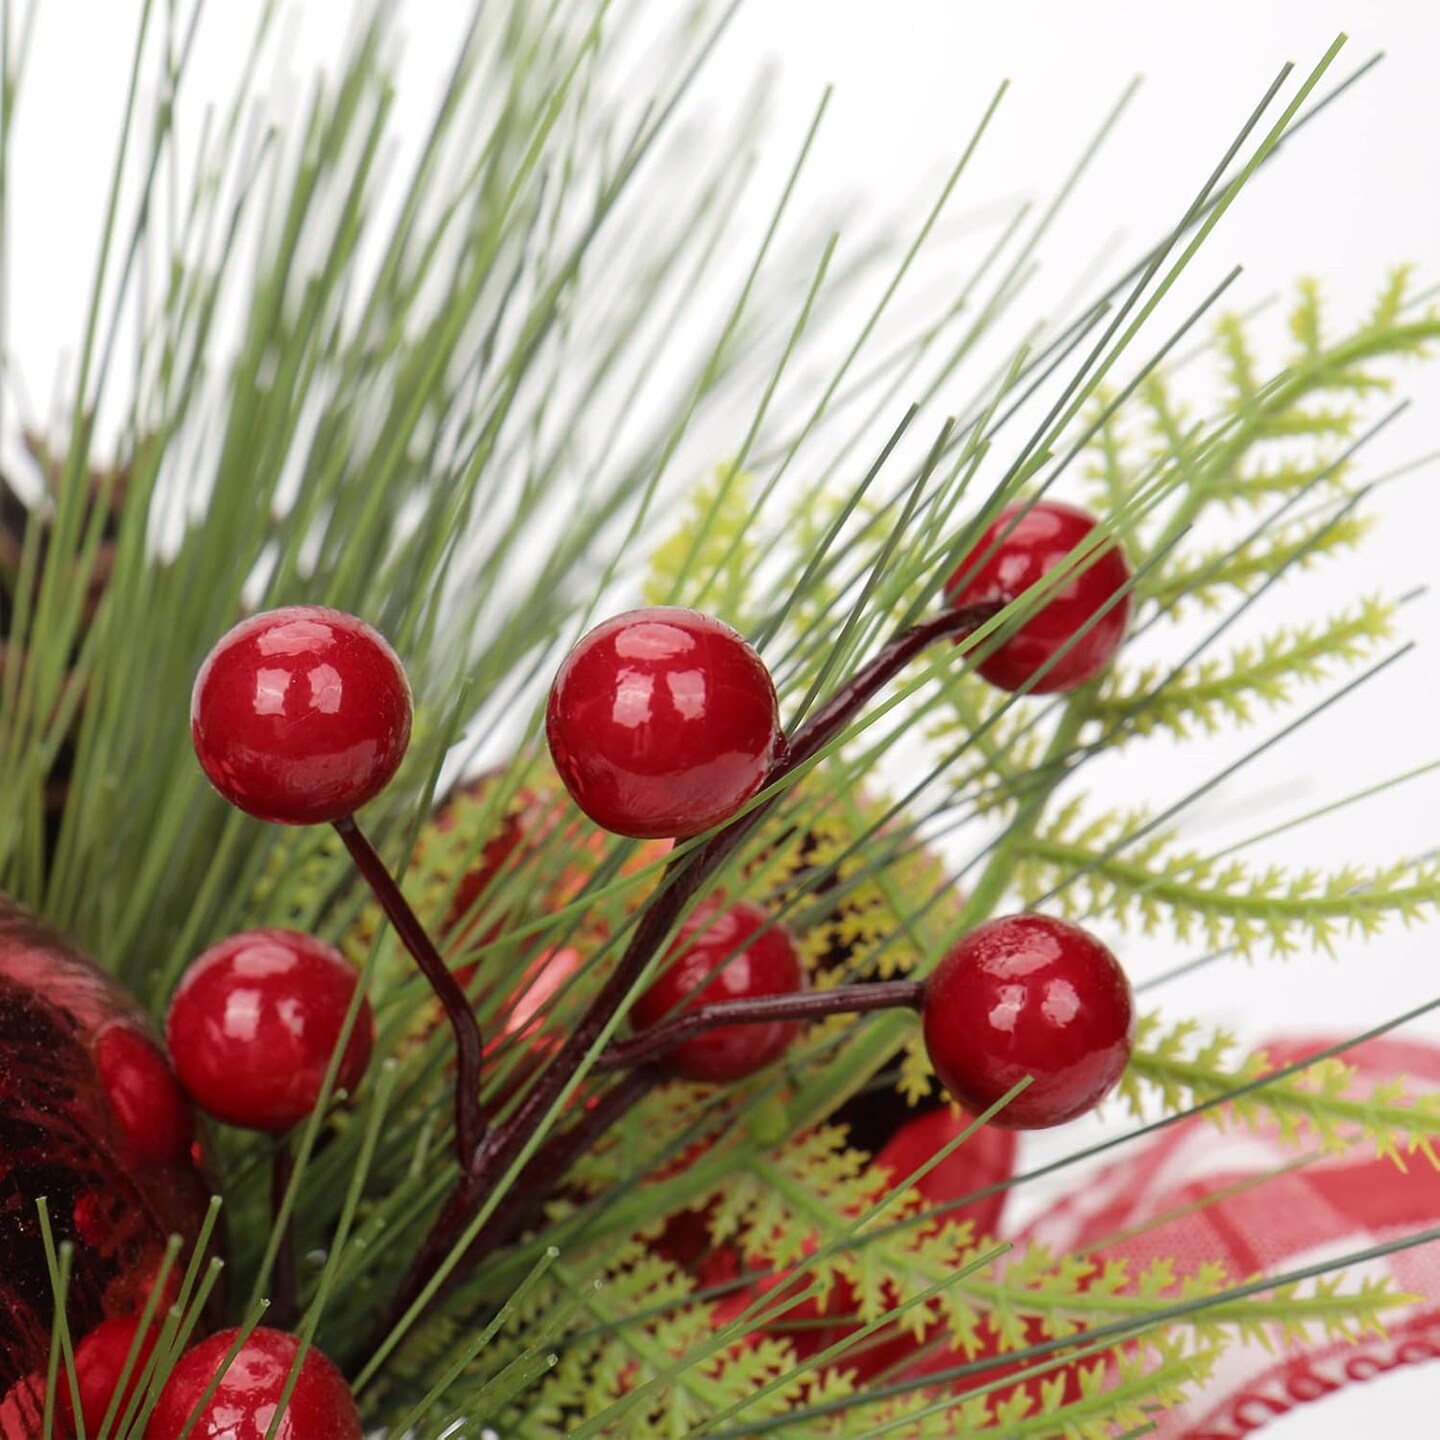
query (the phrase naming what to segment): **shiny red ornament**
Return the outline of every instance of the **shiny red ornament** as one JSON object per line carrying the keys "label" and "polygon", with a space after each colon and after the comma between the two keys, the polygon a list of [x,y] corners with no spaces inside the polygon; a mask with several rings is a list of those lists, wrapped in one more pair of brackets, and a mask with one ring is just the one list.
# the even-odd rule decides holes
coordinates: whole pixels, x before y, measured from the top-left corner
{"label": "shiny red ornament", "polygon": [[[299,1349],[297,1336],[264,1327],[253,1330],[241,1345],[189,1433],[189,1440],[266,1440]],[[363,1440],[363,1429],[354,1400],[337,1366],[312,1346],[305,1354],[288,1404],[272,1440]],[[185,1352],[168,1378],[145,1430],[146,1440],[177,1440],[235,1343],[238,1331],[227,1329]]]}
{"label": "shiny red ornament", "polygon": [[385,788],[402,762],[411,734],[412,696],[403,667],[385,638],[356,617],[323,607],[294,606],[260,614],[240,622],[219,641],[200,668],[192,694],[191,721],[195,752],[209,780],[227,801],[257,818],[283,824],[313,824],[337,820],[358,810]]}
{"label": "shiny red ornament", "polygon": [[[702,907],[684,926],[667,956],[664,969],[632,1007],[631,1018],[636,1030],[646,1030],[696,1005],[795,994],[807,988],[803,964],[792,936],[759,906],[742,901],[725,909]],[[744,1079],[780,1059],[799,1028],[796,1021],[768,1021],[715,1027],[687,1039],[667,1052],[662,1062],[668,1071],[689,1081],[723,1083]]]}
{"label": "shiny red ornament", "polygon": [[[214,945],[188,966],[172,998],[166,1020],[166,1037],[180,1080],[194,1101],[211,1116],[233,1125],[278,1134],[287,1131],[312,1113],[358,982],[357,970],[337,951],[311,935],[272,928],[240,933]],[[336,1086],[352,1093],[365,1074],[373,1044],[374,1022],[368,999],[363,999],[337,1073]]]}
{"label": "shiny red ornament", "polygon": [[527,964],[498,1015],[489,1027],[484,1050],[487,1078],[496,1082],[492,1103],[503,1108],[560,1046],[563,1036],[557,1028],[546,1028],[552,1003],[584,968],[584,956],[575,947],[563,946],[544,950]]}
{"label": "shiny red ornament", "polygon": [[1134,1015],[1130,985],[1115,955],[1086,931],[1066,922],[1033,913],[995,919],[967,933],[944,957],[927,982],[923,1013],[924,1040],[934,1069],[951,1096],[976,1113],[986,1110],[1027,1075],[1032,1081],[989,1123],[1019,1129],[1045,1128],[1066,1122],[1095,1107],[1120,1079],[1132,1050]]}
{"label": "shiny red ornament", "polygon": [[100,1028],[95,1039],[95,1057],[105,1092],[136,1153],[151,1163],[162,1164],[183,1162],[194,1134],[192,1113],[168,1060],[148,1032],[124,1020],[112,1020]]}
{"label": "shiny red ornament", "polygon": [[943,1208],[942,1220],[955,1224],[969,1222],[976,1237],[997,1236],[1009,1192],[1004,1183],[1014,1172],[1017,1144],[1014,1134],[993,1124],[981,1125],[960,1142],[958,1138],[974,1125],[974,1117],[952,1105],[946,1104],[908,1118],[874,1156],[873,1167],[889,1171],[893,1185],[899,1185],[949,1147],[946,1156],[911,1184],[930,1208]]}
{"label": "shiny red ornament", "polygon": [[659,607],[628,612],[608,619],[586,634],[562,663],[551,690],[546,718],[547,738],[558,773],[576,803],[598,826],[635,839],[692,836],[730,819],[761,787],[783,740],[774,683],[762,660],[736,631],[715,618],[683,608]]}
{"label": "shiny red ornament", "polygon": [[[118,1318],[104,1322],[80,1340],[75,1349],[74,1360],[81,1415],[87,1437],[97,1436],[115,1395],[128,1361],[130,1370],[114,1412],[111,1434],[119,1433],[119,1423],[131,1401],[159,1338],[159,1331],[153,1324],[136,1345],[141,1323],[138,1318]],[[73,1432],[75,1425],[74,1398],[63,1370],[58,1381],[58,1408],[65,1428],[60,1433]]]}
{"label": "shiny red ornament", "polygon": [[65,1308],[71,1334],[84,1337],[109,1320],[140,1314],[172,1233],[182,1236],[181,1264],[187,1263],[208,1209],[210,1190],[191,1114],[140,1006],[114,981],[22,908],[0,898],[0,1436],[22,1435],[32,1377],[46,1373],[53,1316],[53,1298],[36,1201],[44,1195],[55,1242],[74,1246]]}
{"label": "shiny red ornament", "polygon": [[[979,675],[998,688],[1014,692],[1028,685],[1031,694],[1068,692],[1093,679],[1108,668],[1123,642],[1132,604],[1127,591],[1100,615],[1107,602],[1128,587],[1131,571],[1123,551],[1114,544],[1084,555],[1066,583],[1057,587],[1017,632],[976,665]],[[1041,500],[1027,506],[1023,503],[1006,506],[945,583],[946,602],[955,607],[993,601],[1014,602],[1083,544],[1097,524],[1085,511],[1054,501]],[[1042,675],[1041,670],[1077,634],[1079,638]]]}

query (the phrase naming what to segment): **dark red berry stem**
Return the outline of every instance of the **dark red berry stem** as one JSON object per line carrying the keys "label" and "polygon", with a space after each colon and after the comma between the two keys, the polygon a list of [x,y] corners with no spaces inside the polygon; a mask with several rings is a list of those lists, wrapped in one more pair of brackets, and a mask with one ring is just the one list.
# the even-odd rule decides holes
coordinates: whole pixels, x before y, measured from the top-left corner
{"label": "dark red berry stem", "polygon": [[[295,1255],[294,1214],[293,1207],[287,1219],[274,1264],[271,1303],[268,1316],[277,1328],[286,1329],[292,1324],[296,1315],[298,1297]],[[271,1220],[278,1219],[293,1176],[293,1159],[288,1138],[280,1138],[276,1143],[272,1159]]]}
{"label": "dark red berry stem", "polygon": [[575,1123],[545,1143],[520,1181],[506,1194],[467,1252],[466,1264],[473,1265],[515,1238],[561,1184],[575,1162],[657,1085],[668,1077],[661,1067],[639,1063],[593,1100]]}
{"label": "dark red berry stem", "polygon": [[[511,1119],[487,1138],[481,1167],[495,1175],[503,1174],[548,1113],[593,1044],[626,1000],[643,970],[665,940],[689,900],[764,817],[780,796],[772,795],[723,828],[701,848],[674,861],[641,919],[617,967]],[[943,612],[900,633],[796,731],[766,777],[767,788],[819,753],[883,686],[929,646],[942,639],[959,637],[985,623],[1003,609],[1003,602],[986,602]]]}
{"label": "dark red berry stem", "polygon": [[[631,1069],[591,1102],[576,1124],[549,1139],[487,1219],[440,1294],[466,1270],[514,1238],[564,1180],[573,1163],[666,1076],[660,1068],[641,1065]],[[479,1177],[483,1172],[478,1168],[463,1177],[443,1208],[366,1349],[371,1352],[397,1326],[441,1264],[457,1244],[481,1198]]]}
{"label": "dark red berry stem", "polygon": [[[658,952],[686,906],[705,882],[763,819],[779,798],[777,793],[731,821],[699,849],[674,860],[639,922],[619,963],[509,1121],[488,1134],[471,1167],[463,1164],[458,1190],[473,1191],[467,1203],[481,1203],[485,1193],[468,1177],[484,1175],[492,1185],[511,1168],[594,1044],[628,998],[649,961]],[[767,788],[810,759],[832,741],[875,694],[926,648],[940,640],[962,636],[991,619],[1004,608],[1003,602],[991,601],[951,609],[902,631],[796,730],[782,754],[775,760],[764,784]]]}
{"label": "dark red berry stem", "polygon": [[641,918],[617,967],[602,987],[555,1056],[527,1092],[515,1114],[507,1123],[490,1133],[477,1159],[475,1169],[495,1178],[506,1173],[547,1115],[595,1042],[628,997],[649,959],[659,950],[685,906],[706,878],[758,820],[767,805],[761,805],[731,824],[700,849],[671,863],[658,891]]}
{"label": "dark red berry stem", "polygon": [[621,1070],[660,1061],[669,1050],[698,1034],[719,1026],[777,1021],[812,1020],[836,1014],[861,1013],[906,1007],[918,1010],[924,1002],[925,984],[919,981],[897,981],[871,984],[842,986],[831,990],[719,1002],[690,1010],[626,1042],[610,1045],[599,1057],[594,1067],[596,1071]]}
{"label": "dark red berry stem", "polygon": [[439,954],[423,926],[377,852],[351,815],[332,822],[361,874],[436,995],[450,1022],[457,1050],[457,1073],[455,1103],[456,1155],[463,1177],[470,1171],[487,1134],[480,1093],[483,1044],[478,1022],[461,986]]}
{"label": "dark red berry stem", "polygon": [[[629,998],[639,978],[701,886],[757,826],[779,798],[778,792],[737,817],[699,848],[672,861],[613,972],[507,1123],[482,1133],[477,1149],[459,1145],[461,1174],[380,1325],[375,1344],[382,1343],[413,1304],[497,1181],[512,1168],[601,1034]],[[986,601],[949,609],[898,634],[795,731],[772,764],[761,789],[769,787],[817,755],[884,686],[931,644],[971,633],[1006,608],[1003,601]],[[500,1202],[452,1275],[453,1280],[505,1243],[577,1158],[655,1083],[656,1071],[640,1061],[654,1053],[647,1038],[644,1050],[630,1050],[632,1068],[600,1097],[585,1117],[544,1145]],[[457,1137],[469,1133],[464,1113],[471,1102],[478,1113],[479,1032],[468,1004],[375,852],[349,817],[335,824],[352,856],[437,993],[455,1030],[458,1050]],[[924,989],[916,982],[901,982],[898,992],[879,985],[873,1004],[845,994],[832,1008],[803,1008],[798,1014],[810,1015],[918,1005]],[[824,993],[794,997],[811,1007],[828,1004]],[[623,1044],[601,1054],[601,1064],[611,1070]],[[767,999],[746,1014],[753,1019],[770,1018]],[[670,1031],[661,1043],[661,1053],[684,1036]],[[736,1023],[731,1014],[701,1024]]]}
{"label": "dark red berry stem", "polygon": [[[597,1071],[623,1070],[628,1073],[593,1101],[576,1123],[549,1141],[496,1208],[466,1254],[471,1266],[514,1238],[519,1226],[531,1218],[564,1178],[571,1166],[653,1087],[668,1077],[662,1059],[669,1050],[703,1031],[725,1025],[822,1018],[829,1015],[903,1008],[921,1009],[926,987],[922,981],[895,981],[837,988],[833,990],[717,1003],[701,1006],[628,1042],[607,1046],[593,1068]],[[447,1215],[436,1263],[453,1247],[465,1222],[465,1206],[456,1206]],[[420,1291],[417,1284],[407,1303]]]}
{"label": "dark red berry stem", "polygon": [[815,756],[837,736],[867,702],[925,649],[943,639],[957,639],[980,627],[1005,609],[1004,601],[987,601],[946,610],[901,632],[824,703],[791,737],[788,750],[767,782],[772,783]]}

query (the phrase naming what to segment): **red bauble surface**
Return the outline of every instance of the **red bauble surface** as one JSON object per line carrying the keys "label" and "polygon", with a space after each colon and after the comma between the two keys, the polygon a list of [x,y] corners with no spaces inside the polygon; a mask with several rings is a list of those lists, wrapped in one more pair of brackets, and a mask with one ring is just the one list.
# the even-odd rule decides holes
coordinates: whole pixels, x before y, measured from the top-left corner
{"label": "red bauble surface", "polygon": [[377,632],[354,616],[321,607],[294,606],[260,614],[239,623],[218,642],[199,670],[192,695],[192,736],[199,762],[213,785],[227,801],[257,818],[284,824],[311,824],[337,820],[359,809],[386,787],[401,763],[410,737],[412,705],[408,680],[394,651]]}
{"label": "red bauble surface", "polygon": [[95,1039],[95,1058],[107,1096],[135,1152],[150,1163],[165,1164],[183,1162],[194,1136],[193,1117],[189,1105],[164,1054],[149,1034],[124,1020],[113,1020],[102,1026]]}
{"label": "red bauble surface", "polygon": [[[996,687],[1014,692],[1033,680],[1029,694],[1070,691],[1096,677],[1110,665],[1123,641],[1131,608],[1129,593],[1118,600],[1042,675],[1041,668],[1129,582],[1131,572],[1123,551],[1113,544],[1097,554],[1087,554],[1067,583],[1057,588],[1024,625],[976,667],[980,675]],[[1083,511],[1058,502],[1041,500],[1028,507],[1019,503],[1004,508],[945,584],[946,600],[952,606],[1015,600],[1063,562],[1085,541],[1097,522]]]}
{"label": "red bauble surface", "polygon": [[1044,1128],[1066,1122],[1094,1107],[1120,1079],[1130,1055],[1135,1020],[1129,982],[1114,955],[1089,933],[1069,923],[1039,915],[1023,914],[995,919],[968,933],[947,953],[928,980],[923,1015],[925,1044],[937,1075],[954,1098],[976,1113],[988,1108],[1028,1075],[1032,1081],[989,1123],[1010,1128]]}
{"label": "red bauble surface", "polygon": [[[190,1440],[265,1440],[299,1349],[297,1337],[274,1329],[257,1328],[245,1339],[189,1433]],[[313,1346],[306,1353],[285,1413],[274,1433],[274,1440],[364,1440],[357,1407],[340,1371]],[[146,1428],[146,1440],[177,1440],[205,1391],[223,1364],[239,1333],[231,1329],[216,1334],[185,1353],[177,1363],[160,1396]]]}
{"label": "red bauble surface", "polygon": [[[81,1413],[87,1437],[98,1435],[133,1349],[135,1356],[115,1410],[111,1433],[118,1433],[120,1420],[124,1415],[159,1338],[159,1330],[152,1325],[136,1347],[135,1343],[140,1327],[139,1318],[118,1318],[104,1322],[81,1340],[76,1347],[74,1358]],[[74,1430],[74,1404],[69,1384],[62,1370],[58,1383],[58,1401],[66,1432]]]}
{"label": "red bauble surface", "polygon": [[[287,929],[244,931],[209,948],[187,968],[169,1005],[165,1034],[180,1080],[194,1101],[209,1114],[229,1124],[279,1134],[288,1130],[312,1113],[358,981],[357,971],[339,952],[312,936]],[[373,1044],[374,1020],[368,1000],[363,1000],[338,1070],[336,1085],[352,1093],[365,1074]]]}
{"label": "red bauble surface", "polygon": [[528,963],[518,980],[513,982],[508,1000],[495,1021],[488,1026],[484,1052],[487,1083],[494,1082],[494,1092],[489,1101],[497,1107],[505,1106],[562,1044],[563,1035],[558,1028],[547,1028],[550,1006],[584,967],[585,958],[575,947],[563,946],[546,949]]}
{"label": "red bauble surface", "polygon": [[21,908],[0,899],[0,1398],[0,1434],[10,1440],[12,1412],[24,1410],[25,1381],[47,1369],[54,1304],[36,1202],[45,1195],[55,1242],[74,1245],[65,1312],[72,1335],[85,1336],[107,1321],[141,1312],[172,1232],[182,1235],[181,1264],[187,1262],[205,1216],[210,1196],[190,1115],[141,1007],[114,981]]}
{"label": "red bauble surface", "polygon": [[547,738],[558,773],[579,807],[601,827],[636,839],[691,836],[728,820],[759,789],[783,741],[773,680],[761,659],[737,632],[713,617],[682,608],[660,607],[627,612],[605,621],[583,637],[562,664],[553,685],[547,711]]}
{"label": "red bauble surface", "polygon": [[897,1187],[948,1146],[954,1146],[945,1157],[912,1184],[929,1207],[942,1208],[942,1219],[954,1223],[970,1222],[976,1238],[997,1235],[1009,1192],[1002,1187],[959,1206],[953,1203],[1003,1184],[1014,1172],[1017,1143],[1014,1134],[993,1124],[982,1125],[959,1144],[954,1142],[974,1124],[974,1117],[948,1104],[914,1116],[901,1125],[874,1157],[874,1166],[888,1170]]}
{"label": "red bauble surface", "polygon": [[[804,967],[793,938],[783,926],[770,923],[768,914],[758,906],[743,901],[722,910],[701,909],[686,922],[668,956],[665,968],[631,1008],[633,1026],[642,1031],[699,1004],[795,994],[806,986]],[[662,1062],[668,1070],[684,1079],[719,1084],[746,1078],[778,1060],[800,1026],[792,1020],[720,1026],[691,1037],[669,1051]]]}
{"label": "red bauble surface", "polygon": [[[954,1203],[1006,1181],[1012,1175],[1017,1144],[1014,1134],[985,1124],[911,1186],[936,1217],[919,1223],[917,1233],[932,1233],[943,1223],[971,1222],[975,1243],[996,1235],[1008,1191],[1003,1188],[965,1204]],[[897,1187],[971,1126],[972,1117],[947,1104],[916,1114],[893,1089],[868,1093],[891,1117],[889,1137],[873,1158],[874,1168],[890,1172],[892,1187]],[[813,1298],[802,1301],[764,1328],[790,1340],[800,1358],[808,1359],[862,1330],[856,1291],[844,1276],[838,1276],[824,1304]],[[875,1331],[825,1368],[831,1372],[849,1371],[862,1383],[924,1353],[935,1327],[918,1337],[898,1322]],[[785,1283],[794,1295],[808,1286],[814,1278],[803,1266],[740,1292],[747,1304],[758,1293],[772,1292]],[[892,1294],[889,1303],[899,1307],[899,1294]],[[838,1115],[855,1113],[848,1105]]]}

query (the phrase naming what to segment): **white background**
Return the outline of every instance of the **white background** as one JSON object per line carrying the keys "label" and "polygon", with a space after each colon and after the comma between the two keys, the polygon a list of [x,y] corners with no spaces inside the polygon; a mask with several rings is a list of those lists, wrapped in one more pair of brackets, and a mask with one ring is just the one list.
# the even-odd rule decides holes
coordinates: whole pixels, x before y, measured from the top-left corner
{"label": "white background", "polygon": [[[775,151],[760,180],[772,182],[789,159],[825,83],[838,86],[810,176],[813,191],[854,195],[857,214],[911,206],[943,177],[1001,77],[1013,88],[967,181],[960,208],[1028,192],[1044,198],[1130,77],[1146,77],[1128,118],[1047,245],[1046,262],[1059,290],[1108,245],[1127,258],[1171,226],[1278,69],[1289,58],[1306,71],[1342,28],[1352,34],[1336,76],[1383,48],[1385,64],[1266,173],[1217,231],[1198,269],[1213,284],[1237,261],[1247,268],[1236,295],[1244,304],[1286,289],[1301,273],[1319,276],[1338,313],[1354,313],[1374,295],[1387,264],[1414,259],[1428,283],[1440,281],[1440,10],[1426,0],[1285,5],[1275,0],[979,5],[947,0],[755,0],[729,32],[703,85],[719,104],[738,95],[761,64],[776,64]],[[15,178],[10,343],[36,404],[44,407],[55,368],[76,348],[122,90],[136,0],[42,0],[39,38],[22,104]],[[1440,756],[1440,599],[1430,593],[1406,608],[1403,623],[1420,648],[1358,697],[1309,726],[1259,766],[1211,794],[1189,820],[1197,845],[1216,845]],[[1319,957],[1212,970],[1163,994],[1166,1007],[1230,1024],[1250,1040],[1268,1033],[1351,1034],[1440,992],[1434,926],[1346,949],[1339,963]],[[1375,588],[1398,592],[1436,581],[1440,519],[1434,466],[1384,489],[1381,530],[1363,560],[1267,603],[1263,619],[1307,617]],[[1266,855],[1311,865],[1419,853],[1440,843],[1440,780],[1435,775],[1273,843]],[[1393,1437],[1434,1433],[1423,1406],[1440,1395],[1439,1366],[1358,1388],[1274,1426],[1276,1439],[1354,1435],[1362,1426]],[[1188,759],[1197,769],[1177,783],[1177,755],[1156,745],[1107,778],[1121,804],[1180,793],[1236,752],[1222,744]],[[410,6],[409,88],[400,115],[422,116],[445,59],[454,16],[440,4]],[[1418,404],[1375,448],[1367,464],[1377,472],[1440,446],[1440,385],[1431,374],[1413,386]],[[214,4],[194,81],[200,93],[223,94],[249,28],[248,5]],[[336,42],[349,7],[337,0],[310,0],[291,55],[301,73]],[[1150,973],[1184,954],[1158,942],[1126,951],[1136,974]],[[1421,1027],[1440,1041],[1440,1019]]]}

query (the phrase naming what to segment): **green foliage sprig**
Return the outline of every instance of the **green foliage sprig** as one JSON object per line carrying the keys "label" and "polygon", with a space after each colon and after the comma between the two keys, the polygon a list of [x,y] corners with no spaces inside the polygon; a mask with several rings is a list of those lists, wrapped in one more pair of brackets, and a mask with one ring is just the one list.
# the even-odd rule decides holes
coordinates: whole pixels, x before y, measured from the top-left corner
{"label": "green foliage sprig", "polygon": [[[162,234],[160,197],[185,107],[165,103],[139,165],[140,197],[101,250],[128,270],[111,312],[94,291],[55,511],[4,578],[11,608],[0,682],[0,884],[77,938],[159,1009],[181,966],[208,940],[248,925],[294,923],[343,943],[361,967],[379,1018],[378,1080],[299,1136],[292,1186],[304,1334],[351,1369],[368,1421],[422,1438],[487,1424],[508,1435],[1106,1435],[1132,1430],[1203,1382],[1228,1344],[1367,1332],[1406,1297],[1337,1276],[1274,1281],[1009,1246],[924,1209],[908,1178],[881,1172],[831,1117],[868,1085],[923,1097],[933,1083],[912,1022],[890,1015],[815,1023],[775,1071],[733,1087],[662,1086],[570,1171],[531,1233],[466,1270],[371,1352],[371,1329],[455,1178],[448,1148],[450,1053],[432,1007],[327,837],[267,830],[222,809],[190,762],[184,716],[193,671],[214,637],[245,609],[296,598],[359,610],[397,642],[418,685],[417,741],[402,783],[372,817],[416,907],[470,982],[486,1034],[505,1016],[516,972],[534,952],[572,946],[585,962],[535,1017],[537,1041],[560,1037],[609,972],[662,872],[662,854],[585,829],[558,798],[537,743],[537,702],[558,654],[600,609],[633,596],[715,609],[765,648],[789,716],[804,714],[863,657],[936,604],[942,582],[1005,502],[1087,485],[1135,566],[1136,630],[1249,603],[1298,570],[1338,560],[1364,537],[1363,439],[1398,364],[1432,355],[1440,321],[1402,269],[1363,320],[1336,333],[1308,283],[1289,316],[1292,353],[1267,369],[1251,321],[1222,317],[1194,359],[1176,359],[1209,307],[1163,330],[1165,296],[1312,98],[1333,52],[1273,114],[1266,97],[1217,176],[1138,268],[1076,317],[1020,315],[1023,276],[1054,214],[1008,219],[971,264],[957,303],[907,331],[893,306],[997,108],[995,97],[913,242],[878,246],[895,268],[838,264],[835,238],[795,219],[808,135],[753,260],[738,275],[724,264],[745,172],[741,146],[686,146],[674,123],[712,35],[699,9],[678,18],[657,91],[632,99],[619,66],[640,6],[506,3],[478,9],[420,155],[386,206],[375,163],[390,126],[389,18],[377,6],[294,130],[242,145],[246,90],[206,136],[198,178]],[[1247,954],[1324,949],[1338,932],[1428,916],[1440,895],[1432,861],[1298,873],[1186,848],[1175,815],[1098,815],[1071,786],[1077,770],[1122,746],[1250,724],[1385,653],[1403,612],[1382,596],[1211,655],[1219,631],[1171,670],[1130,663],[1061,702],[985,690],[969,665],[1045,599],[1037,593],[957,649],[928,655],[805,768],[710,888],[757,898],[799,933],[816,986],[928,973],[958,933],[1029,900]],[[1307,1143],[1433,1157],[1440,1112],[1388,1082],[1357,1096],[1341,1061],[1263,1083],[1266,1061],[1147,1021],[1123,1093],[1140,1114],[1202,1107]],[[123,443],[129,473],[104,600],[88,626],[78,597],[101,565],[108,504],[85,508],[94,416],[115,384],[107,354],[141,242],[161,245],[170,271],[147,316]],[[262,1141],[223,1137],[236,1302],[258,1320],[276,1252]],[[844,1360],[893,1323],[973,1357],[955,1389],[853,1384]],[[689,1211],[738,1256],[738,1315],[653,1244],[673,1216]],[[773,1320],[845,1288],[861,1327],[807,1363]],[[1005,324],[1014,338],[940,425],[893,401],[955,385]],[[461,916],[455,898],[508,815],[532,827]],[[63,747],[73,746],[72,801],[48,846],[45,783]],[[691,351],[672,341],[702,293],[729,303]],[[508,1108],[522,1057],[515,1046],[486,1070],[486,1100]],[[216,315],[237,298],[248,320],[232,352],[220,351]],[[1038,423],[1030,389],[1053,365],[1064,385]],[[833,347],[857,295],[868,303],[849,345]],[[167,55],[166,96],[184,88],[186,55]],[[457,796],[450,782],[485,765],[486,782]],[[1186,390],[1208,361],[1219,397]],[[1015,1371],[985,1373],[988,1337]],[[802,380],[807,359],[828,362],[818,388]]]}

